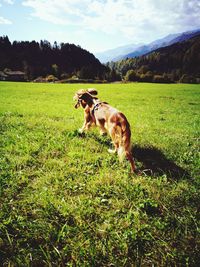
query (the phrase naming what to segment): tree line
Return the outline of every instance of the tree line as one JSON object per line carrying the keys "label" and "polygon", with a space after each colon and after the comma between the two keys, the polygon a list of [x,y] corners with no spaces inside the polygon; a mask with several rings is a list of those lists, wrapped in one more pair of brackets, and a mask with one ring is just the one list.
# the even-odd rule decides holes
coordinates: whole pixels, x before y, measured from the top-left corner
{"label": "tree line", "polygon": [[79,46],[73,44],[65,43],[58,44],[55,41],[52,46],[51,43],[45,40],[41,40],[40,42],[32,41],[14,41],[11,43],[7,35],[0,38],[0,71],[7,69],[24,71],[27,80],[34,80],[40,76],[45,77],[50,75],[58,79],[67,79],[70,77],[77,77],[81,79],[109,79],[112,75],[112,74],[109,68],[99,62],[94,55],[83,49]]}
{"label": "tree line", "polygon": [[163,83],[175,82],[194,83],[200,83],[200,35],[183,42],[179,42],[169,46],[158,49],[145,55],[133,58],[129,58],[115,62],[110,62],[105,65],[101,64],[95,56],[89,52],[76,45],[67,43],[56,44],[58,42],[51,43],[45,40],[39,42],[33,41],[15,41],[11,43],[7,35],[0,38],[0,72],[7,69],[23,71],[25,74],[25,80],[38,80],[38,77],[45,77],[45,81],[55,81],[56,79],[70,81],[76,81],[78,79],[83,81],[92,80],[108,81],[108,82],[125,80],[124,81],[154,82]]}

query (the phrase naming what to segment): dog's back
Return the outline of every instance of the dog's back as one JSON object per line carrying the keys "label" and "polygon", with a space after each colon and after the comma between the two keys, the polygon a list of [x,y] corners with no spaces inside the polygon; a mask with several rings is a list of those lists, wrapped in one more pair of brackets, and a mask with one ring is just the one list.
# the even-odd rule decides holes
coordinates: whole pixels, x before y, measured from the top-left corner
{"label": "dog's back", "polygon": [[115,108],[107,104],[101,103],[103,104],[99,104],[98,108],[96,109],[94,114],[96,119],[96,123],[101,127],[104,127],[109,133],[111,137],[115,147],[115,152],[116,150],[121,161],[125,156],[126,156],[131,163],[132,169],[132,170],[136,169],[132,158],[131,151],[131,133],[130,126],[126,117],[123,113],[120,112]]}

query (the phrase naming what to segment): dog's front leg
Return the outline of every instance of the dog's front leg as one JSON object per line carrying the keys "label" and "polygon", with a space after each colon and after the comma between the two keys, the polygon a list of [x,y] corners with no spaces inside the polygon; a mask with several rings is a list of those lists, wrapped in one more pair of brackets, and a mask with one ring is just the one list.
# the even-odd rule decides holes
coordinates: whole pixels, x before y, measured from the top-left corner
{"label": "dog's front leg", "polygon": [[83,126],[81,126],[83,127],[78,130],[80,132],[78,133],[83,133],[85,131],[89,130],[90,126],[91,128],[92,123],[88,122],[84,122]]}
{"label": "dog's front leg", "polygon": [[88,129],[92,126],[93,122],[93,119],[89,112],[87,111],[89,110],[85,110],[84,117],[84,123],[82,127],[82,128],[79,129],[79,133],[83,133],[85,131],[90,130]]}
{"label": "dog's front leg", "polygon": [[80,127],[78,131],[80,133],[83,133],[85,129],[85,125],[83,125],[81,129]]}

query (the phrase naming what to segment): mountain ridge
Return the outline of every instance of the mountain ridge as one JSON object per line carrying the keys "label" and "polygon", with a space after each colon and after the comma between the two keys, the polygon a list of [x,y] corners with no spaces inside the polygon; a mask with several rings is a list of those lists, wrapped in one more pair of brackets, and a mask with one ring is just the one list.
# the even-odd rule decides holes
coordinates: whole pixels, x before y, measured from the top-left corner
{"label": "mountain ridge", "polygon": [[[169,34],[166,36],[153,41],[147,44],[143,44],[140,46],[132,44],[132,45],[125,46],[121,46],[121,47],[108,50],[101,53],[96,53],[95,56],[103,63],[110,62],[108,61],[113,61],[115,62],[119,60],[141,56],[146,54],[161,47],[165,47],[174,43],[183,41],[189,39],[194,36],[200,34],[200,29],[195,29],[195,30],[178,33],[173,34]],[[133,51],[131,51],[127,53],[122,53],[119,51],[123,51],[123,47]],[[105,58],[110,60],[105,61]],[[115,56],[112,55],[115,53]],[[117,56],[116,52],[117,53],[119,54]]]}
{"label": "mountain ridge", "polygon": [[121,56],[122,56],[127,53],[128,54],[132,49],[136,49],[144,44],[140,43],[138,44],[131,44],[117,47],[117,48],[106,50],[102,52],[100,52],[94,53],[95,57],[99,59],[101,61],[99,62],[105,63],[109,61],[111,60],[109,59],[115,58],[117,54]]}

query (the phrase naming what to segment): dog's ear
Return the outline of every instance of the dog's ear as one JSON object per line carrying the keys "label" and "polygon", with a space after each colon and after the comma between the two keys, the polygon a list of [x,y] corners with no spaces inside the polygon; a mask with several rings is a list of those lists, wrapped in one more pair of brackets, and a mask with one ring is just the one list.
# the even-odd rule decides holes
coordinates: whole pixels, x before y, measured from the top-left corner
{"label": "dog's ear", "polygon": [[96,89],[92,88],[88,88],[87,91],[92,95],[97,95],[98,93]]}
{"label": "dog's ear", "polygon": [[93,100],[92,96],[88,93],[86,93],[82,94],[82,95],[79,99],[83,100],[85,102],[90,106],[93,104]]}

